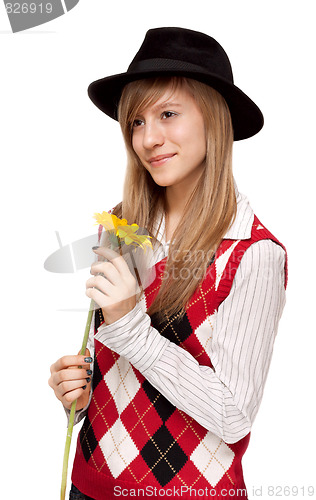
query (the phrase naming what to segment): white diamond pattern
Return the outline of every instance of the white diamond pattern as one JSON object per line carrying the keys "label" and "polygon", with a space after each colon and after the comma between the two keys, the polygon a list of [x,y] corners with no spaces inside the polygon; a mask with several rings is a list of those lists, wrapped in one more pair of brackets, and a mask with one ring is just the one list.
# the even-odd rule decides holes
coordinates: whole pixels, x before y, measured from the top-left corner
{"label": "white diamond pattern", "polygon": [[213,326],[216,315],[216,313],[214,313],[214,314],[207,317],[203,322],[195,331],[195,333],[198,339],[202,346],[205,350],[207,354],[210,354],[212,337],[213,330]]}
{"label": "white diamond pattern", "polygon": [[212,486],[214,488],[230,467],[233,461],[235,454],[226,444],[224,441],[209,431],[204,438],[194,451],[190,458],[198,469]]}
{"label": "white diamond pattern", "polygon": [[126,467],[138,456],[139,452],[136,446],[130,437],[120,418],[115,423],[102,438],[99,443],[103,454],[111,472],[114,478],[117,478]]}
{"label": "white diamond pattern", "polygon": [[121,414],[135,396],[141,386],[133,370],[131,365],[126,358],[120,356],[116,361],[112,368],[105,374],[104,379],[112,395],[117,407],[119,415]]}

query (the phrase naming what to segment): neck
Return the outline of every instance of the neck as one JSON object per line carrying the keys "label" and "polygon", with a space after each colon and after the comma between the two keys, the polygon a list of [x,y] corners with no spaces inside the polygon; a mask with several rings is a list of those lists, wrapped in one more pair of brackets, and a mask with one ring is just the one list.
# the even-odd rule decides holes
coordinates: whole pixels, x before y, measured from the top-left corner
{"label": "neck", "polygon": [[179,189],[173,186],[171,186],[166,188],[165,199],[166,203],[165,204],[166,213],[170,216],[177,215],[182,215],[183,211],[191,193],[184,193]]}
{"label": "neck", "polygon": [[166,187],[165,194],[165,206],[166,214],[171,216],[176,215],[182,216],[184,209],[200,179],[200,174],[197,178],[189,178],[182,182]]}
{"label": "neck", "polygon": [[188,191],[184,191],[176,186],[170,186],[166,188],[165,197],[165,207],[166,217],[165,221],[166,241],[170,240],[176,228],[179,224],[183,216],[184,211],[187,203],[191,195],[193,190]]}

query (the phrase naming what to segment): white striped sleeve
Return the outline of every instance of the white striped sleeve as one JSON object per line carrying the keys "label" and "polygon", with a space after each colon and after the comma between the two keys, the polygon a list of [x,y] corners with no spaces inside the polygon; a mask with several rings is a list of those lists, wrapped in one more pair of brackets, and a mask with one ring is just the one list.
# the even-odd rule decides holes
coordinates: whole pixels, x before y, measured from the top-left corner
{"label": "white striped sleeve", "polygon": [[228,443],[236,442],[249,433],[260,403],[272,353],[274,340],[278,324],[285,302],[284,279],[284,251],[280,246],[269,240],[263,240],[250,246],[244,255],[236,273],[230,294],[219,307],[212,332],[210,326],[211,348],[209,353],[214,369],[200,365],[188,352],[161,336],[158,331],[151,327],[149,316],[143,312],[139,306],[115,323],[100,327],[96,338],[121,355],[125,356],[170,402]]}

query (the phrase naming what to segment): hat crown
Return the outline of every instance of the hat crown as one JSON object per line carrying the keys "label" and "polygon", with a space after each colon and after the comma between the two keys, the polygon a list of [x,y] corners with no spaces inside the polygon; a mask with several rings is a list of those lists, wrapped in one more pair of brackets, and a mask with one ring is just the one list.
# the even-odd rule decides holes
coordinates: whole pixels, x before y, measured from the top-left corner
{"label": "hat crown", "polygon": [[220,77],[233,83],[233,75],[231,65],[228,56],[220,44],[213,38],[203,33],[183,28],[169,27],[165,28],[157,28],[148,30],[144,40],[139,50],[132,61],[127,72],[134,71],[144,61],[157,59],[178,62],[178,64],[193,65],[210,74],[215,74]]}
{"label": "hat crown", "polygon": [[232,69],[228,56],[220,44],[213,38],[203,33],[179,27],[162,27],[148,30],[141,46],[131,63],[126,72],[102,78],[90,84],[88,90],[89,96],[96,106],[111,117],[118,120],[118,107],[124,87],[131,82],[148,78],[177,77],[190,78],[205,84],[220,93],[227,103],[231,115],[234,132],[234,140],[241,140],[256,134],[263,126],[263,116],[257,105],[243,92],[234,84]]}

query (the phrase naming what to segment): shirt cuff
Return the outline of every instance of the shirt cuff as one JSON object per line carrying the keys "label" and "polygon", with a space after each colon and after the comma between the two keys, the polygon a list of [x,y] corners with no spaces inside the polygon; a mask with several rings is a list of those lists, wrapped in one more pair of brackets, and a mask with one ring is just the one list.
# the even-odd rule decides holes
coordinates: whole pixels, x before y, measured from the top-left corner
{"label": "shirt cuff", "polygon": [[[90,404],[92,396],[92,390],[90,390],[90,392],[89,401],[85,407],[79,410],[76,410],[74,418],[74,425],[78,424],[82,419],[86,416],[88,408]],[[71,410],[66,408],[67,407],[63,407],[65,411],[67,418],[68,425],[69,423],[70,414]]]}
{"label": "shirt cuff", "polygon": [[168,339],[162,337],[158,331],[151,327],[151,320],[148,314],[143,311],[140,304],[137,304],[132,311],[131,311],[117,321],[109,325],[102,324],[95,335],[95,339],[125,358],[137,369],[143,374],[152,367],[161,356],[169,343]]}

